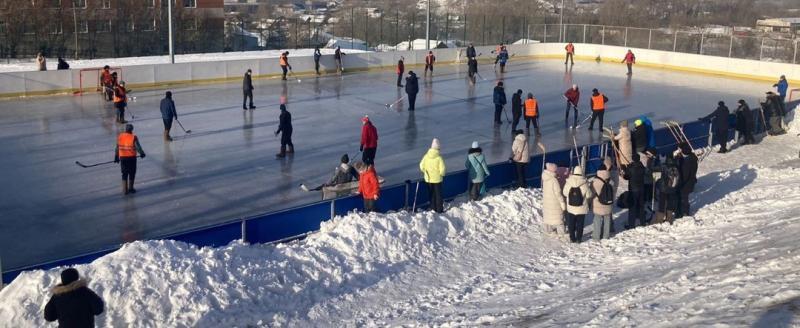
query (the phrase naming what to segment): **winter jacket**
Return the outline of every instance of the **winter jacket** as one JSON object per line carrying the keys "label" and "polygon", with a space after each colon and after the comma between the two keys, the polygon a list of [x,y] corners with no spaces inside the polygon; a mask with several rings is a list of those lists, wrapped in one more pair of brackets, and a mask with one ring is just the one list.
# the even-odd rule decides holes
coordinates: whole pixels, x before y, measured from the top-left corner
{"label": "winter jacket", "polygon": [[475,48],[473,47],[467,47],[466,51],[466,55],[468,58],[472,58],[477,57]]}
{"label": "winter jacket", "polygon": [[654,127],[653,129],[652,121],[646,117],[642,116],[641,119],[643,122],[643,126],[645,126],[647,134],[647,144],[649,148],[656,148]]}
{"label": "winter jacket", "polygon": [[361,146],[366,149],[367,148],[376,148],[378,144],[378,135],[377,130],[371,122],[362,125],[361,138]]}
{"label": "winter jacket", "polygon": [[342,54],[343,54],[339,48],[338,48],[335,50],[334,57],[336,60],[341,60],[341,58]]}
{"label": "winter jacket", "polygon": [[512,95],[512,105],[511,109],[513,118],[516,119],[520,118],[522,115],[522,102],[521,95],[522,94],[516,93]]}
{"label": "winter jacket", "polygon": [[654,182],[653,179],[653,174],[655,167],[655,158],[650,157],[644,154],[640,154],[640,162],[645,169],[644,180],[644,185],[652,186]]}
{"label": "winter jacket", "polygon": [[[681,184],[680,177],[680,171],[676,165],[668,160],[666,163],[656,170],[661,172],[661,178],[656,183],[656,187],[659,194],[659,200],[666,202],[662,205],[660,201],[659,211],[663,212],[665,209],[663,205],[670,209],[677,209],[678,203],[678,192]],[[671,171],[676,175],[673,177],[675,184],[674,189],[667,181]]]}
{"label": "winter jacket", "polygon": [[505,92],[503,87],[499,86],[494,87],[493,98],[493,103],[497,105],[504,105],[507,103],[506,96]]}
{"label": "winter jacket", "polygon": [[406,79],[405,92],[410,95],[416,95],[419,91],[418,79],[415,73],[410,73],[408,77],[406,77]]}
{"label": "winter jacket", "polygon": [[629,64],[635,64],[636,59],[634,54],[631,52],[627,52],[623,60],[624,63]]}
{"label": "winter jacket", "polygon": [[41,71],[46,71],[47,69],[46,63],[46,59],[45,57],[40,55],[41,56],[37,56],[38,70]]}
{"label": "winter jacket", "polygon": [[780,80],[773,86],[778,88],[777,89],[778,93],[782,98],[785,98],[787,94],[788,86],[789,88],[787,80]]}
{"label": "winter jacket", "polygon": [[569,103],[570,103],[575,106],[577,106],[579,102],[580,97],[580,93],[579,89],[575,89],[571,88],[565,92],[564,97],[566,97]]}
{"label": "winter jacket", "polygon": [[405,71],[404,62],[401,60],[399,60],[396,69],[396,73],[400,75],[404,73]]}
{"label": "winter jacket", "polygon": [[160,103],[160,110],[162,117],[162,119],[166,120],[173,119],[177,119],[177,115],[175,106],[173,100],[169,98],[163,98]]}
{"label": "winter jacket", "polygon": [[353,167],[346,163],[342,163],[341,165],[336,168],[334,174],[329,181],[325,186],[335,186],[341,184],[359,180],[359,175],[357,171]]}
{"label": "winter jacket", "polygon": [[445,163],[438,149],[430,148],[419,163],[420,171],[423,173],[425,182],[428,183],[441,183],[446,172],[446,168]]}
{"label": "winter jacket", "polygon": [[693,152],[688,155],[682,155],[679,161],[680,179],[680,190],[687,192],[693,192],[697,181],[698,158]]}
{"label": "winter jacket", "polygon": [[564,219],[564,212],[566,209],[566,204],[561,192],[561,187],[556,176],[553,172],[545,170],[542,174],[542,191],[543,197],[542,201],[543,213],[543,220],[544,224],[555,226],[558,225],[563,225]]}
{"label": "winter jacket", "polygon": [[736,110],[736,129],[741,133],[745,133],[745,131],[753,131],[754,127],[754,120],[752,112],[747,104],[741,104]]}
{"label": "winter jacket", "polygon": [[99,315],[104,311],[104,302],[98,295],[87,287],[87,281],[82,278],[71,283],[54,287],[52,291],[53,295],[46,305],[44,311],[44,317],[47,322],[58,321],[59,327],[95,327],[94,316]]}
{"label": "winter jacket", "polygon": [[275,134],[277,134],[282,132],[286,134],[291,134],[293,129],[292,126],[291,119],[291,115],[288,111],[284,110],[280,113],[279,120],[279,125],[278,129]]}
{"label": "winter jacket", "polygon": [[715,135],[722,135],[727,137],[727,132],[729,128],[729,117],[730,113],[728,108],[723,105],[718,106],[716,110],[707,116],[701,119],[704,120],[711,120]]}
{"label": "winter jacket", "polygon": [[785,115],[785,111],[783,105],[783,103],[778,95],[770,95],[772,96],[767,96],[765,109],[769,112],[770,117],[783,116]]}
{"label": "winter jacket", "polygon": [[529,149],[530,147],[528,143],[527,137],[521,133],[516,136],[512,144],[512,161],[519,163],[528,163],[530,159],[530,154]]}
{"label": "winter jacket", "polygon": [[380,192],[380,185],[374,167],[369,167],[365,172],[361,174],[359,181],[359,192],[364,199],[373,200],[378,199]]}
{"label": "winter jacket", "polygon": [[562,190],[562,195],[565,197],[569,197],[570,190],[573,188],[579,188],[583,197],[583,203],[579,206],[570,206],[568,200],[566,203],[566,211],[571,214],[576,215],[583,215],[588,214],[589,208],[589,202],[592,197],[592,192],[589,183],[583,175],[583,170],[580,166],[576,166],[573,171],[573,173],[566,181],[565,185]]}
{"label": "winter jacket", "polygon": [[633,149],[637,152],[641,153],[646,150],[648,141],[646,127],[643,125],[639,125],[641,126],[636,127],[633,133]]}
{"label": "winter jacket", "polygon": [[314,58],[315,62],[317,62],[321,59],[321,55],[322,55],[319,49],[315,49],[314,54]]}
{"label": "winter jacket", "polygon": [[616,199],[616,193],[617,189],[614,183],[611,178],[611,173],[607,170],[598,170],[596,173],[596,177],[592,180],[591,187],[593,196],[592,210],[593,214],[599,216],[611,215],[613,210],[613,204],[609,205],[605,205],[600,202],[599,196],[601,193],[604,183],[608,183],[614,191],[614,199]]}
{"label": "winter jacket", "polygon": [[476,59],[471,59],[468,64],[469,73],[474,74],[476,74],[478,71],[478,63]]}
{"label": "winter jacket", "polygon": [[243,91],[247,92],[250,91],[254,90],[254,88],[252,82],[252,78],[251,74],[245,74],[244,78],[243,79]]}
{"label": "winter jacket", "polygon": [[468,170],[469,178],[472,183],[482,183],[490,174],[488,166],[485,157],[481,152],[481,148],[476,148],[474,149],[470,149],[470,153],[469,153],[465,162],[465,166]]}
{"label": "winter jacket", "polygon": [[625,168],[624,176],[628,181],[628,191],[643,192],[645,183],[644,182],[646,172],[645,168],[640,161],[636,161],[628,165],[626,169]]}
{"label": "winter jacket", "polygon": [[614,140],[618,141],[618,147],[621,154],[620,158],[618,160],[620,165],[624,166],[630,164],[632,157],[633,151],[630,130],[626,127],[620,127],[618,134],[614,138]]}
{"label": "winter jacket", "polygon": [[59,58],[57,66],[57,70],[68,70],[70,67],[68,63],[64,60],[60,58]]}
{"label": "winter jacket", "polygon": [[499,54],[498,55],[498,59],[500,64],[505,65],[509,58],[509,56],[507,50],[501,50]]}

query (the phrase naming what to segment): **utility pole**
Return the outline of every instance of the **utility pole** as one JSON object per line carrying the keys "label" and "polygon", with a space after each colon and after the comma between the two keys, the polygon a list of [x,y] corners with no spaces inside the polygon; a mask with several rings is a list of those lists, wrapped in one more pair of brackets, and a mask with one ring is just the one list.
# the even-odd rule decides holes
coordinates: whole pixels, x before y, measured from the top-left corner
{"label": "utility pole", "polygon": [[559,26],[560,34],[559,32],[560,42],[564,42],[564,30],[563,25],[564,5],[564,0],[561,1],[560,16],[560,21]]}
{"label": "utility pole", "polygon": [[78,36],[79,30],[78,32],[77,13],[77,0],[73,0],[73,11],[74,31],[75,53],[75,60],[79,59],[79,40]]}
{"label": "utility pole", "polygon": [[173,0],[167,0],[168,6],[168,43],[170,63],[173,64],[175,63],[174,54],[174,49],[173,26],[173,10],[172,6]]}
{"label": "utility pole", "polygon": [[427,0],[426,21],[426,50],[430,50],[430,21],[431,23],[430,14],[430,1],[432,0]]}

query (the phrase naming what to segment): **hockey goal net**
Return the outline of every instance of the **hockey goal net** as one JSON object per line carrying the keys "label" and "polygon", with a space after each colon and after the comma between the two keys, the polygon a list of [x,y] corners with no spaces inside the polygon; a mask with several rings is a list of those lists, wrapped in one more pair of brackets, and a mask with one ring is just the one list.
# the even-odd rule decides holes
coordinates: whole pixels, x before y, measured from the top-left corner
{"label": "hockey goal net", "polygon": [[[79,89],[73,93],[76,95],[81,95],[85,92],[101,92],[103,89],[101,75],[103,71],[102,67],[97,68],[88,68],[80,69],[79,74]],[[123,81],[123,71],[121,67],[110,67],[110,73],[117,73],[118,77],[117,76],[118,81]]]}

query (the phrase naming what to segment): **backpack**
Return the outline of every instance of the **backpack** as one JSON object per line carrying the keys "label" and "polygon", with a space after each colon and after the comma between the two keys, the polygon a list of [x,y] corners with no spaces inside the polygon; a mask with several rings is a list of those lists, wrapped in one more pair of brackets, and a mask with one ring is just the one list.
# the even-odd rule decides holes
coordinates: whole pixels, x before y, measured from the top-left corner
{"label": "backpack", "polygon": [[626,209],[630,207],[630,205],[632,202],[632,196],[630,192],[629,191],[625,191],[620,195],[618,199],[617,198],[616,206],[622,209]]}
{"label": "backpack", "polygon": [[678,186],[679,174],[677,168],[673,167],[668,167],[662,179],[663,192],[669,193],[675,190]]}
{"label": "backpack", "polygon": [[571,206],[583,206],[584,204],[584,197],[582,192],[581,191],[580,187],[573,187],[569,189],[568,198],[568,204]]}
{"label": "backpack", "polygon": [[609,183],[609,182],[601,178],[597,178],[603,183],[601,188],[598,194],[598,199],[601,205],[612,205],[614,202],[614,194],[613,187]]}

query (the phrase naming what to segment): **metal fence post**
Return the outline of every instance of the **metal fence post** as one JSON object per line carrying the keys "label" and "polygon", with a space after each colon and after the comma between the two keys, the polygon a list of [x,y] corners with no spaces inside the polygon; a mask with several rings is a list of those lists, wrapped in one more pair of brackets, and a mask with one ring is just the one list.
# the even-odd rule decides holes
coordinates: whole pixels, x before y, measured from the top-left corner
{"label": "metal fence post", "polygon": [[761,41],[760,51],[759,60],[762,60],[763,58],[763,52],[765,40],[766,39],[762,37],[762,43]]}
{"label": "metal fence post", "polygon": [[604,44],[605,36],[605,25],[602,26],[601,37],[601,44],[604,45],[605,43]]}
{"label": "metal fence post", "polygon": [[330,219],[333,219],[335,216],[335,199],[333,200],[331,200],[330,207]]}
{"label": "metal fence post", "polygon": [[732,57],[732,52],[734,41],[734,35],[732,31],[730,42],[729,49],[729,58]]}
{"label": "metal fence post", "polygon": [[673,52],[677,52],[677,43],[678,33],[677,29],[674,33],[674,39],[673,48]]}
{"label": "metal fence post", "polygon": [[544,24],[544,35],[543,42],[546,43],[547,41],[547,24]]}
{"label": "metal fence post", "polygon": [[247,220],[246,219],[242,219],[241,224],[241,237],[242,243],[247,244],[246,224]]}
{"label": "metal fence post", "polygon": [[648,49],[651,49],[652,37],[652,29],[648,29],[649,33],[648,40]]}
{"label": "metal fence post", "polygon": [[624,44],[624,46],[627,47],[628,41],[628,32],[629,28],[627,26],[625,29]]}
{"label": "metal fence post", "polygon": [[798,50],[798,43],[797,39],[794,43],[794,52],[793,59],[792,63],[796,63]]}
{"label": "metal fence post", "polygon": [[701,33],[701,39],[700,43],[699,54],[701,54],[702,56],[703,52],[704,38],[704,33]]}
{"label": "metal fence post", "polygon": [[585,45],[586,41],[586,36],[587,26],[585,23],[583,26],[583,42]]}

